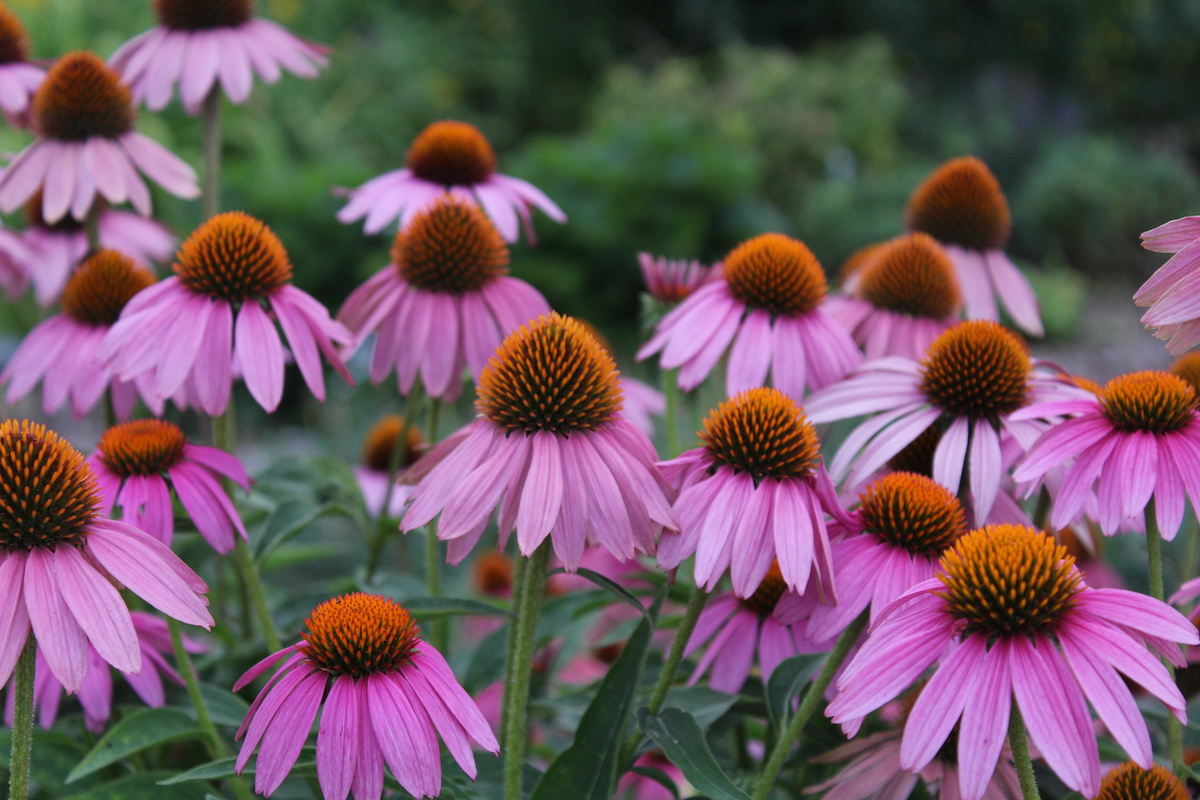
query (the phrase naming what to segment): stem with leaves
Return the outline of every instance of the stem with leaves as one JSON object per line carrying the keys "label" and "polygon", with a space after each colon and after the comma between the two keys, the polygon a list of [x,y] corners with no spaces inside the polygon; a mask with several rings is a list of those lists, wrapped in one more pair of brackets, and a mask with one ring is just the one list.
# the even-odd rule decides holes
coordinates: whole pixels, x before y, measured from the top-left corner
{"label": "stem with leaves", "polygon": [[551,549],[550,542],[546,540],[536,549],[519,575],[515,590],[516,618],[509,623],[515,630],[515,635],[510,636],[511,651],[508,658],[508,670],[502,715],[504,723],[502,749],[504,756],[504,800],[522,800],[522,776],[527,733],[528,701],[538,620]]}

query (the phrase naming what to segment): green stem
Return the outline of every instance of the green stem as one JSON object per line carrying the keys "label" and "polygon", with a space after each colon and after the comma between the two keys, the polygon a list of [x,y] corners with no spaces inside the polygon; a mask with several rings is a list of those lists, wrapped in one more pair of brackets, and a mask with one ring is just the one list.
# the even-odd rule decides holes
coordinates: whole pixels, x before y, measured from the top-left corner
{"label": "green stem", "polygon": [[[517,558],[514,566],[513,583],[513,591],[510,604],[513,615],[507,627],[504,687],[504,695],[505,700],[512,695],[512,684],[517,678],[513,663],[517,650],[518,627],[515,622],[518,611],[521,605],[522,592],[526,579],[525,574],[528,568],[529,559],[523,558]],[[507,728],[507,719],[508,709],[507,702],[502,702],[502,716],[499,730],[503,733]]]}
{"label": "green stem", "polygon": [[365,579],[368,583],[377,571],[382,555],[383,549],[390,534],[396,529],[390,523],[389,509],[395,492],[397,478],[400,468],[407,461],[409,435],[420,398],[419,384],[414,386],[407,397],[402,424],[389,456],[388,465],[388,482],[381,508],[375,522],[375,532],[368,544],[368,553],[365,571]]}
{"label": "green stem", "polygon": [[1008,735],[1010,748],[1022,793],[1024,800],[1040,800],[1040,794],[1037,786],[1029,751],[1025,725],[1015,701],[1011,709]]}
{"label": "green stem", "polygon": [[203,169],[202,204],[202,216],[205,221],[219,213],[221,150],[220,98],[220,90],[215,85],[204,100],[201,113],[202,125]]}
{"label": "green stem", "polygon": [[674,458],[682,453],[682,444],[679,430],[680,392],[678,384],[678,369],[672,369],[665,372],[663,378],[663,389],[666,400],[666,411],[664,423],[666,434],[666,455],[668,459]]}
{"label": "green stem", "polygon": [[846,628],[840,636],[818,675],[805,694],[795,715],[782,733],[773,750],[754,789],[752,800],[765,800],[783,767],[792,746],[799,738],[805,726],[819,705],[826,689],[866,625],[869,618],[869,612],[865,611]]}
{"label": "green stem", "polygon": [[36,657],[36,640],[31,630],[13,673],[14,715],[11,738],[9,793],[10,800],[25,800],[28,796],[34,724],[34,692]]}
{"label": "green stem", "polygon": [[522,574],[517,617],[510,623],[517,628],[514,651],[509,662],[511,679],[506,686],[509,690],[504,699],[504,719],[506,726],[503,732],[504,772],[504,800],[522,800],[522,776],[527,735],[527,719],[529,690],[532,677],[532,665],[536,642],[536,630],[551,549],[550,542],[544,541],[529,558],[529,563]]}
{"label": "green stem", "polygon": [[118,423],[115,407],[113,400],[112,388],[111,386],[104,392],[103,399],[105,425],[106,429],[114,427]]}
{"label": "green stem", "polygon": [[1196,512],[1192,510],[1185,518],[1187,527],[1185,533],[1185,550],[1181,568],[1181,573],[1184,580],[1188,579],[1196,574],[1196,567],[1197,559],[1200,555],[1200,527],[1195,516]]}
{"label": "green stem", "polygon": [[265,598],[265,594],[256,564],[245,541],[239,538],[235,547],[235,561],[250,602],[257,618],[269,651],[275,652],[283,648]]}
{"label": "green stem", "polygon": [[[1149,578],[1151,594],[1154,598],[1161,601],[1165,600],[1165,590],[1162,569],[1162,555],[1161,536],[1157,523],[1154,499],[1152,498],[1145,510],[1145,525],[1146,529]],[[1181,722],[1172,714],[1167,714],[1168,754],[1175,772],[1180,779],[1186,781],[1188,776],[1188,771],[1183,758],[1183,739]],[[1163,662],[1173,684],[1175,680],[1175,671],[1173,665],[1164,657]]]}
{"label": "green stem", "polygon": [[84,222],[84,227],[88,245],[89,252],[95,252],[101,248],[99,224],[100,208],[101,201],[98,197],[93,203],[86,215]]}

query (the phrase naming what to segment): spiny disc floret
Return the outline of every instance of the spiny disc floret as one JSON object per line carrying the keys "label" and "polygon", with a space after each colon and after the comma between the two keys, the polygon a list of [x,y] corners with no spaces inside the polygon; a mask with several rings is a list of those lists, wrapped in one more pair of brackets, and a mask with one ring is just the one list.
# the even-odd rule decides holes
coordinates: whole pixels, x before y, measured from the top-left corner
{"label": "spiny disc floret", "polygon": [[768,233],[750,239],[732,250],[724,261],[724,277],[732,295],[747,306],[764,310],[776,316],[797,316],[809,313],[821,303],[827,293],[827,282],[823,271],[816,258],[804,243],[779,233]]}
{"label": "spiny disc floret", "polygon": [[777,389],[759,387],[745,391],[722,403],[707,418],[699,435],[709,455],[717,465],[729,466],[738,472],[749,474],[757,483],[769,477],[778,480],[808,477],[817,466],[820,455],[819,443],[816,432],[799,405]]}
{"label": "spiny disc floret", "polygon": [[282,243],[264,223],[245,213],[235,211],[216,215],[197,228],[181,247],[177,255],[174,270],[183,285],[195,293],[231,301],[255,299],[268,295],[289,282],[292,276],[292,267]]}
{"label": "spiny disc floret", "polygon": [[934,404],[952,415],[986,419],[996,422],[999,418],[1024,406],[1029,392],[1030,359],[1026,350],[1016,336],[995,322],[983,320],[962,322],[945,332],[934,341],[922,362],[922,389]]}
{"label": "spiny disc floret", "polygon": [[982,161],[973,157],[952,159],[937,169],[912,195],[907,212],[907,225],[910,230],[928,233],[940,242],[981,251],[1003,248],[1011,234],[1011,216],[1007,201],[995,177]]}
{"label": "spiny disc floret", "polygon": [[1111,769],[1103,778],[1097,800],[1190,800],[1191,796],[1183,782],[1172,773],[1170,769],[1162,765],[1155,765],[1149,770],[1144,769],[1134,762],[1127,762]]}
{"label": "spiny disc floret", "polygon": [[1195,418],[1196,395],[1191,385],[1178,375],[1155,371],[1143,371],[1115,377],[1106,384],[1099,396],[1104,415],[1119,429],[1126,432],[1169,433],[1178,430]]}
{"label": "spiny disc floret", "polygon": [[112,250],[99,250],[88,256],[65,284],[60,302],[65,313],[76,321],[89,326],[111,326],[117,321],[124,307],[136,294],[154,283],[154,276],[146,269],[137,265],[128,256]]}
{"label": "spiny disc floret", "polygon": [[254,0],[154,0],[154,8],[161,23],[166,27],[178,30],[191,31],[206,30],[217,28],[242,26],[252,18],[254,7]]}
{"label": "spiny disc floret", "polygon": [[414,140],[407,154],[407,165],[416,177],[445,186],[468,186],[483,183],[495,172],[496,156],[490,143],[475,126],[460,121],[440,121],[431,124]]}
{"label": "spiny disc floret", "polygon": [[858,295],[876,307],[918,318],[945,319],[953,316],[962,304],[961,294],[952,263],[940,245],[931,237],[923,233],[913,233],[883,245],[863,271],[857,290]]}
{"label": "spiny disc floret", "polygon": [[787,590],[787,585],[783,577],[777,561],[775,560],[755,592],[747,598],[739,598],[739,602],[746,608],[758,614],[760,618],[766,618],[773,614],[779,602]]}
{"label": "spiny disc floret", "polygon": [[130,91],[115,71],[90,52],[73,52],[65,55],[50,68],[34,97],[35,127],[42,135],[61,141],[81,141],[94,137],[119,138],[132,130],[136,115]]}
{"label": "spiny disc floret", "polygon": [[912,473],[898,472],[883,476],[860,495],[860,513],[865,532],[876,536],[890,544],[924,556],[937,557],[966,531],[965,514],[959,502],[953,493],[928,477]]}
{"label": "spiny disc floret", "polygon": [[349,675],[356,680],[374,674],[400,671],[409,663],[420,641],[418,628],[407,610],[389,598],[361,593],[353,593],[331,599],[317,606],[305,621],[308,631],[300,634],[307,644],[303,648],[309,663],[334,676]]}
{"label": "spiny disc floret", "polygon": [[428,209],[419,213],[395,238],[392,250],[393,261],[405,282],[419,289],[457,295],[478,291],[497,277],[506,273],[509,260],[509,251],[502,237],[481,209],[472,202],[454,195],[446,195],[439,199]]}
{"label": "spiny disc floret", "polygon": [[92,471],[80,453],[68,443],[42,425],[27,421],[8,420],[0,425],[0,550],[8,552],[27,552],[37,547],[53,550],[60,546],[80,546],[84,544],[88,525],[99,516],[100,491]]}
{"label": "spiny disc floret", "polygon": [[110,428],[102,435],[97,448],[101,459],[110,471],[121,477],[140,475],[159,475],[182,460],[187,440],[181,429],[173,423],[156,419],[143,419],[120,424]]}

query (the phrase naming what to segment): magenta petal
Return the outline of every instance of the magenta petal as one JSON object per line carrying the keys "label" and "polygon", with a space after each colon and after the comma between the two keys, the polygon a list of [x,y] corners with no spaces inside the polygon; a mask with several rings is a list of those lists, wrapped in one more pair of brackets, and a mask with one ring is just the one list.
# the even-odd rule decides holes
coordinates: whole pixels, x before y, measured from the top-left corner
{"label": "magenta petal", "polygon": [[104,660],[122,672],[139,672],[142,666],[141,653],[128,609],[116,589],[90,565],[86,563],[79,551],[71,547],[60,547],[54,554],[54,563],[62,598],[91,644]]}
{"label": "magenta petal", "polygon": [[563,476],[559,444],[557,435],[549,432],[539,432],[530,437],[530,461],[517,518],[517,538],[521,554],[529,557],[547,535],[558,515],[563,493]]}
{"label": "magenta petal", "polygon": [[33,548],[26,556],[25,573],[23,585],[25,605],[33,632],[50,669],[67,691],[73,693],[79,690],[87,670],[87,639],[61,595],[54,563],[55,554],[42,548]]}
{"label": "magenta petal", "polygon": [[362,726],[358,716],[358,700],[353,678],[344,674],[334,680],[326,697],[319,727],[316,748],[317,772],[322,793],[326,800],[344,800],[349,792],[357,768],[358,754],[360,749],[359,732]]}
{"label": "magenta petal", "polygon": [[[959,778],[963,800],[976,800],[988,796],[989,784],[993,777],[1006,739],[1012,704],[1012,693],[1009,662],[1010,650],[1008,643],[1002,640],[993,645],[982,668],[976,687],[976,695],[965,707],[960,729],[958,748]],[[943,786],[943,797],[947,793]]]}
{"label": "magenta petal", "polygon": [[23,596],[25,566],[26,556],[17,554],[8,554],[0,558],[0,685],[7,683],[21,653],[30,629],[29,620]]}
{"label": "magenta petal", "polygon": [[439,750],[431,722],[422,708],[414,708],[394,684],[395,676],[376,672],[366,678],[372,724],[372,728],[384,757],[394,776],[404,789],[418,798],[437,796],[441,787],[441,771]]}
{"label": "magenta petal", "polygon": [[1134,761],[1147,770],[1151,767],[1153,760],[1150,737],[1146,724],[1128,687],[1113,667],[1091,653],[1087,645],[1077,640],[1073,630],[1068,628],[1059,632],[1058,637],[1070,667],[1088,699],[1109,731]]}
{"label": "magenta petal", "polygon": [[925,767],[935,757],[957,722],[969,700],[973,697],[987,651],[985,638],[978,636],[969,636],[947,657],[921,692],[906,722],[900,758],[902,766],[915,772]]}
{"label": "magenta petal", "polygon": [[267,412],[274,412],[282,397],[284,378],[284,358],[282,345],[274,324],[256,301],[248,301],[243,303],[236,320],[234,349],[242,369],[243,378],[250,393]]}

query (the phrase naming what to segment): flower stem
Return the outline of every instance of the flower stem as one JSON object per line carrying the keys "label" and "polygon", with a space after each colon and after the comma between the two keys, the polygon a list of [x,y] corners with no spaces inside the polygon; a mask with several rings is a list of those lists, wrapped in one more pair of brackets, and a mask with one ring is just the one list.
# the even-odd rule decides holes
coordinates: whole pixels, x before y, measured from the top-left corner
{"label": "flower stem", "polygon": [[516,617],[510,624],[516,627],[515,646],[509,660],[503,714],[505,725],[503,733],[504,771],[504,800],[522,800],[522,778],[527,732],[528,701],[536,639],[536,631],[551,548],[550,543],[545,540],[529,558],[529,562],[521,573],[517,596],[519,598]]}
{"label": "flower stem", "polygon": [[9,794],[10,800],[25,800],[28,796],[34,722],[34,692],[36,657],[36,639],[30,630],[13,674],[14,712],[11,739]]}
{"label": "flower stem", "polygon": [[370,582],[378,568],[384,547],[389,536],[395,529],[389,523],[389,511],[395,491],[397,478],[400,468],[407,461],[409,436],[412,426],[412,421],[421,396],[419,383],[410,392],[407,398],[401,427],[390,453],[387,467],[388,481],[382,505],[375,521],[375,532],[368,545],[368,555],[365,570],[365,581]]}
{"label": "flower stem", "polygon": [[666,400],[666,410],[664,424],[666,432],[666,455],[668,459],[677,457],[682,451],[681,437],[679,432],[680,392],[678,384],[678,369],[666,370],[663,376],[663,389]]}
{"label": "flower stem", "polygon": [[765,800],[781,770],[793,745],[799,738],[805,726],[816,710],[828,686],[866,625],[869,618],[869,612],[865,611],[843,631],[819,673],[805,694],[796,713],[787,728],[783,730],[765,766],[752,795],[752,800]]}
{"label": "flower stem", "polygon": [[521,604],[522,591],[526,580],[525,575],[528,568],[529,559],[523,558],[517,558],[514,567],[511,604],[512,611],[514,616],[507,625],[504,694],[505,702],[502,702],[500,730],[502,733],[507,730],[507,720],[508,710],[507,699],[512,693],[511,685],[517,676],[512,665],[517,651],[517,645],[518,627],[515,623],[515,616]]}
{"label": "flower stem", "polygon": [[1040,800],[1040,794],[1037,786],[1029,751],[1025,726],[1017,704],[1013,702],[1010,715],[1008,738],[1010,747],[1022,794],[1024,800]]}
{"label": "flower stem", "polygon": [[220,98],[219,88],[215,85],[204,99],[201,112],[202,124],[203,173],[202,200],[202,216],[205,221],[219,213],[221,150]]}
{"label": "flower stem", "polygon": [[[1154,499],[1152,498],[1145,510],[1149,580],[1151,593],[1154,598],[1161,601],[1165,601],[1165,590],[1162,569],[1162,558],[1161,535],[1157,523]],[[1183,758],[1182,725],[1172,713],[1167,714],[1168,754],[1177,777],[1184,781],[1188,780],[1188,771]],[[1163,662],[1173,684],[1175,681],[1175,667],[1164,657]]]}
{"label": "flower stem", "polygon": [[84,221],[84,228],[89,252],[95,252],[101,248],[99,224],[100,208],[100,200],[98,199],[93,202],[86,215]]}
{"label": "flower stem", "polygon": [[235,561],[261,629],[269,651],[274,652],[283,648],[269,610],[258,569],[246,542],[239,538],[234,549]]}

